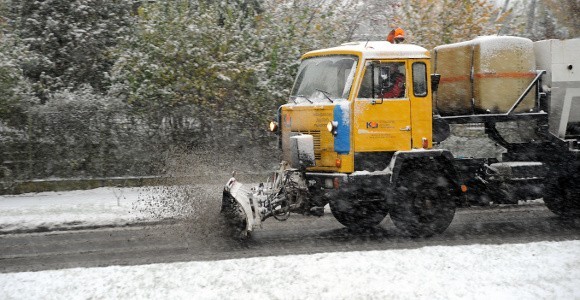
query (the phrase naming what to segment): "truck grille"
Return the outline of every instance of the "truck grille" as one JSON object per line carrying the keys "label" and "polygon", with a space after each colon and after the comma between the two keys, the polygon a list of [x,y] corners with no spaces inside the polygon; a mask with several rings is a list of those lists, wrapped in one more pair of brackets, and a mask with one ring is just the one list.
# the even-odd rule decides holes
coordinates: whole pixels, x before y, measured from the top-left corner
{"label": "truck grille", "polygon": [[321,140],[320,131],[295,131],[297,132],[292,132],[292,135],[299,134],[303,134],[312,135],[313,137],[314,149],[315,157],[316,161],[321,159]]}

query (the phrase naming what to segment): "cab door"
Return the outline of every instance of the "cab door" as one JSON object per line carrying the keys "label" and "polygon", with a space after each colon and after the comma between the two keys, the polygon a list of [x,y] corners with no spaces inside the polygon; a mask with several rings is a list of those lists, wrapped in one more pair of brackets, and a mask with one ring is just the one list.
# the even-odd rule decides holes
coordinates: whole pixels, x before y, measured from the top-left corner
{"label": "cab door", "polygon": [[[353,131],[355,152],[380,152],[404,150],[411,150],[412,144],[411,107],[408,88],[408,66],[406,61],[371,61],[366,63],[363,76],[354,106],[354,126]],[[391,90],[399,88],[396,92]]]}

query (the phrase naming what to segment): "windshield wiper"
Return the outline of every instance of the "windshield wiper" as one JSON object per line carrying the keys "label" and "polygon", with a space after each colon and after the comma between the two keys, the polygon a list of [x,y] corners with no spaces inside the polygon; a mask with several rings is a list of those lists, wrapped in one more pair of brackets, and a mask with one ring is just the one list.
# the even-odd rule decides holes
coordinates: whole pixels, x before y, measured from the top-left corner
{"label": "windshield wiper", "polygon": [[320,92],[332,103],[334,103],[334,102],[329,96],[330,93],[320,89],[314,89]]}
{"label": "windshield wiper", "polygon": [[314,102],[312,101],[305,96],[303,95],[296,95],[296,97],[300,97],[305,99],[312,104]]}

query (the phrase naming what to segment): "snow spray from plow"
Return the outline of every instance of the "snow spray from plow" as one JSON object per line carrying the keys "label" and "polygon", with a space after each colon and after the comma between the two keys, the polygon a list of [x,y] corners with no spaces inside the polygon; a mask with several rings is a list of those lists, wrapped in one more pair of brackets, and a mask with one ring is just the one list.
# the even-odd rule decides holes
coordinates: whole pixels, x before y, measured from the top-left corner
{"label": "snow spray from plow", "polygon": [[267,182],[258,184],[257,186],[250,187],[239,182],[235,178],[235,173],[225,186],[223,193],[221,213],[235,234],[242,238],[248,237],[253,230],[260,227],[262,222],[269,217],[273,217],[279,221],[283,221],[287,220],[291,212],[296,213],[306,213],[316,215],[322,215],[323,208],[306,209],[305,205],[308,192],[307,184],[301,172],[296,169],[289,168],[287,162],[282,162],[278,171],[274,172]]}

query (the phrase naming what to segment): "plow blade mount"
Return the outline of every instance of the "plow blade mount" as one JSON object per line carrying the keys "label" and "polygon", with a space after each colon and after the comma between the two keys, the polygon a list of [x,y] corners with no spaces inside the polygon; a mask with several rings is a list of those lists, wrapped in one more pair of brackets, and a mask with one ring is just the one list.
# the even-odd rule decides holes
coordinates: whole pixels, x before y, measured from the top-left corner
{"label": "plow blade mount", "polygon": [[234,179],[236,178],[231,178],[224,188],[222,202],[221,214],[225,219],[226,222],[234,232],[234,234],[240,237],[247,237],[256,224],[252,208],[252,204],[249,197],[251,193],[248,188]]}

